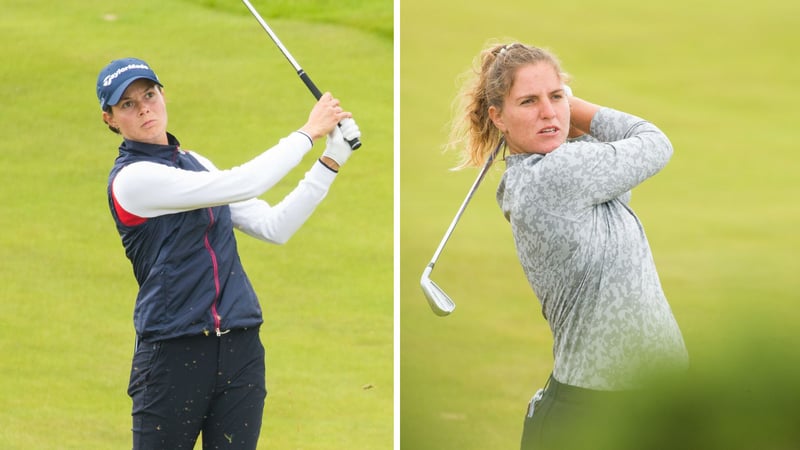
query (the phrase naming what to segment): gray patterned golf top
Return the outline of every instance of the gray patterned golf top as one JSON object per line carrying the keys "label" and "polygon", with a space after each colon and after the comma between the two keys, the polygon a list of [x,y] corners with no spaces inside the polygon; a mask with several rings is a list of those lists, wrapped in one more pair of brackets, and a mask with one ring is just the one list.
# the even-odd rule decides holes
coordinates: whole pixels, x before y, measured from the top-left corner
{"label": "gray patterned golf top", "polygon": [[636,388],[645,376],[687,368],[688,357],[681,333],[663,292],[643,226],[629,206],[630,190],[663,168],[672,154],[672,147],[666,136],[654,125],[637,117],[603,107],[594,115],[589,136],[569,141],[549,154],[517,154],[506,157],[507,167],[497,191],[497,199],[511,226],[519,259],[530,284],[542,305],[542,311],[552,331],[554,342],[554,376],[559,382],[588,389],[617,390]]}

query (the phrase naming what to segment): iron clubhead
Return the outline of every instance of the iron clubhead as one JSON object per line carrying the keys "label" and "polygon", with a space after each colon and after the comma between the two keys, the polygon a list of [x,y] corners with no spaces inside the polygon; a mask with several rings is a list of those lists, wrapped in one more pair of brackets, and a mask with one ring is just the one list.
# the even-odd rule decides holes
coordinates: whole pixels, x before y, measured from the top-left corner
{"label": "iron clubhead", "polygon": [[456,305],[450,298],[435,282],[430,279],[430,274],[433,268],[431,264],[425,268],[420,280],[420,285],[426,297],[431,308],[436,315],[441,316],[447,316],[454,310]]}

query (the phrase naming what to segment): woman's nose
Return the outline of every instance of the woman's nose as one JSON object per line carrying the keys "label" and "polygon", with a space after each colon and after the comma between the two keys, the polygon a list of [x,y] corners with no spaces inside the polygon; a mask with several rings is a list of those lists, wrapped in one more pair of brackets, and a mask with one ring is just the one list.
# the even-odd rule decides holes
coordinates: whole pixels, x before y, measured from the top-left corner
{"label": "woman's nose", "polygon": [[555,115],[555,110],[554,106],[550,100],[546,99],[542,102],[541,115],[543,118],[547,118],[554,117]]}

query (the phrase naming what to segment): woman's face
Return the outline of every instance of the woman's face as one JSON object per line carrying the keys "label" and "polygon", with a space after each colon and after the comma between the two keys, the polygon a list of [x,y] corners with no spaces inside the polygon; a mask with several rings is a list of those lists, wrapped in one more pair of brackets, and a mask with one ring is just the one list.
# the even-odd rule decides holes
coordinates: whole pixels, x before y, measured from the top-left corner
{"label": "woman's face", "polygon": [[112,106],[112,113],[104,112],[104,119],[107,124],[118,129],[124,138],[142,143],[167,145],[167,115],[165,99],[161,90],[151,80],[140,79],[135,81],[127,88],[117,104]]}
{"label": "woman's face", "polygon": [[566,141],[570,127],[570,113],[569,106],[560,76],[551,64],[542,62],[523,66],[517,70],[510,90],[504,99],[503,108],[489,107],[489,114],[496,127],[504,134],[510,153],[537,153],[544,154],[553,151]]}

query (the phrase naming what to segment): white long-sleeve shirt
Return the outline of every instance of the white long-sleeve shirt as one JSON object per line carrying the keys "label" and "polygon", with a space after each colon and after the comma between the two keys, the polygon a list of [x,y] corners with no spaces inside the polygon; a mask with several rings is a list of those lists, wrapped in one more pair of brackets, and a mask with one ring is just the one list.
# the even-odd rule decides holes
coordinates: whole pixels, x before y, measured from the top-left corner
{"label": "white long-sleeve shirt", "polygon": [[244,164],[227,170],[220,170],[208,159],[195,152],[190,152],[209,172],[196,172],[176,168],[152,162],[136,162],[122,168],[115,178],[112,187],[113,196],[120,207],[130,214],[145,218],[228,204],[234,226],[249,235],[272,243],[283,244],[297,231],[327,194],[329,188],[337,174],[317,161],[294,190],[274,206],[256,197],[270,189],[292,169],[300,163],[303,157],[312,148],[312,141],[303,133],[295,132],[280,140],[278,144]]}

